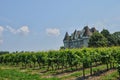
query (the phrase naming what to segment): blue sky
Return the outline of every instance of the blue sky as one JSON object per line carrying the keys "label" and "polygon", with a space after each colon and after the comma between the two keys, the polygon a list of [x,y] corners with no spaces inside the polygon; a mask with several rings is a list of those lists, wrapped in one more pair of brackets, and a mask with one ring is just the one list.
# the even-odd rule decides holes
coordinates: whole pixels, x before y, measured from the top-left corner
{"label": "blue sky", "polygon": [[116,31],[120,31],[120,0],[0,0],[0,50],[3,51],[5,50],[10,51],[23,51],[21,50],[28,51],[37,51],[55,49],[59,49],[59,47],[63,45],[63,40],[66,30],[70,35],[75,29],[79,30],[82,30],[84,26],[88,25],[91,29],[91,27],[96,27],[96,29],[101,31],[103,28],[107,29],[112,33]]}

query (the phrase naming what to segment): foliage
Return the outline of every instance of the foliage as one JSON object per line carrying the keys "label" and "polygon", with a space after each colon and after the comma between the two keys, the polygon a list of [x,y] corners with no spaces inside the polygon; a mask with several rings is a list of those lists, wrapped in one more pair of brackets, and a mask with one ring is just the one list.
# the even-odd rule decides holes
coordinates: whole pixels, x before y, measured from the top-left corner
{"label": "foliage", "polygon": [[120,64],[120,47],[107,47],[109,48],[104,47],[102,48],[90,48],[74,49],[67,49],[55,51],[37,52],[17,52],[13,54],[13,53],[8,54],[0,55],[0,63],[3,64],[7,65],[9,64],[13,66],[18,66],[24,68],[32,68],[34,69],[39,67],[40,69],[43,68],[47,71],[54,71],[61,69],[63,71],[67,71],[68,69],[75,70],[76,67],[76,71],[79,68],[84,68],[83,73],[85,73],[85,69],[89,67],[92,75],[92,71],[93,63],[95,67],[96,66],[99,64],[104,64],[106,65],[106,69],[110,69],[115,67],[114,66],[115,63]]}
{"label": "foliage", "polygon": [[47,78],[41,78],[40,75],[36,74],[32,74],[21,72],[17,70],[11,69],[0,69],[0,80],[60,80],[56,78],[51,78],[45,79]]}
{"label": "foliage", "polygon": [[92,36],[90,37],[88,45],[90,46],[88,47],[103,47],[107,46],[107,40],[103,35],[98,32],[94,32]]}
{"label": "foliage", "polygon": [[9,52],[7,51],[0,51],[0,55],[5,54],[9,54]]}
{"label": "foliage", "polygon": [[120,46],[120,32],[117,32],[113,33],[113,34],[116,40],[118,46]]}
{"label": "foliage", "polygon": [[101,32],[102,35],[107,38],[109,35],[110,37],[110,33],[107,29],[103,29]]}
{"label": "foliage", "polygon": [[107,46],[119,46],[120,44],[120,32],[116,32],[112,34],[110,34],[110,33],[107,29],[103,29],[101,32],[102,35],[106,38],[107,38]]}

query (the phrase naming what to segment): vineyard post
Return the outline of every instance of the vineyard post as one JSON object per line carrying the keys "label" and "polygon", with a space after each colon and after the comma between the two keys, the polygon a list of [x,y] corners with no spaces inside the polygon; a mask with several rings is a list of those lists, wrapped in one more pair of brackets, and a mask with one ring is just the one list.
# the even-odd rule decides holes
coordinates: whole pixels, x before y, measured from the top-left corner
{"label": "vineyard post", "polygon": [[82,66],[83,64],[83,77],[85,80],[85,73],[84,62],[83,62]]}

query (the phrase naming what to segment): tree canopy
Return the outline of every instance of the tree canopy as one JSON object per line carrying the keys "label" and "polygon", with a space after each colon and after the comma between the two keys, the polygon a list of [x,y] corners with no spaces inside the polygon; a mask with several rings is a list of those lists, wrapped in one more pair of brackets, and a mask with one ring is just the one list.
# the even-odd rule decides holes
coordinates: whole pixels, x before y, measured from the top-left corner
{"label": "tree canopy", "polygon": [[106,29],[103,29],[100,33],[98,32],[92,33],[94,34],[90,37],[88,45],[90,46],[88,47],[98,47],[111,46],[120,46],[120,32],[116,32],[112,34]]}
{"label": "tree canopy", "polygon": [[103,29],[101,32],[102,35],[107,38],[110,36],[110,32],[106,29]]}
{"label": "tree canopy", "polygon": [[107,46],[107,40],[102,34],[98,32],[94,32],[92,36],[90,37],[88,45],[90,46],[88,47],[103,47]]}

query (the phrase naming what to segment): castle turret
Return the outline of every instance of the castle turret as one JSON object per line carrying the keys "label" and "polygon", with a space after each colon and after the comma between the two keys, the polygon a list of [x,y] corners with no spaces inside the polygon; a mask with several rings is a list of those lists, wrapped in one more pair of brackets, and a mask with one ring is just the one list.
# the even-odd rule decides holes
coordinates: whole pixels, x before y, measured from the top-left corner
{"label": "castle turret", "polygon": [[87,36],[88,37],[92,35],[92,33],[87,25],[86,27],[85,25],[84,30],[85,30],[83,34],[83,36]]}
{"label": "castle turret", "polygon": [[95,27],[94,27],[90,29],[92,33],[96,32],[97,31]]}
{"label": "castle turret", "polygon": [[63,40],[65,49],[66,48],[69,48],[69,43],[70,37],[67,31]]}
{"label": "castle turret", "polygon": [[63,41],[67,41],[65,40],[69,41],[69,35],[67,31],[63,40]]}
{"label": "castle turret", "polygon": [[64,46],[64,48],[75,48],[88,47],[88,45],[89,39],[92,34],[97,31],[95,28],[96,27],[90,28],[87,26],[85,26],[81,31],[79,30],[75,30],[70,36],[67,31],[63,40]]}

